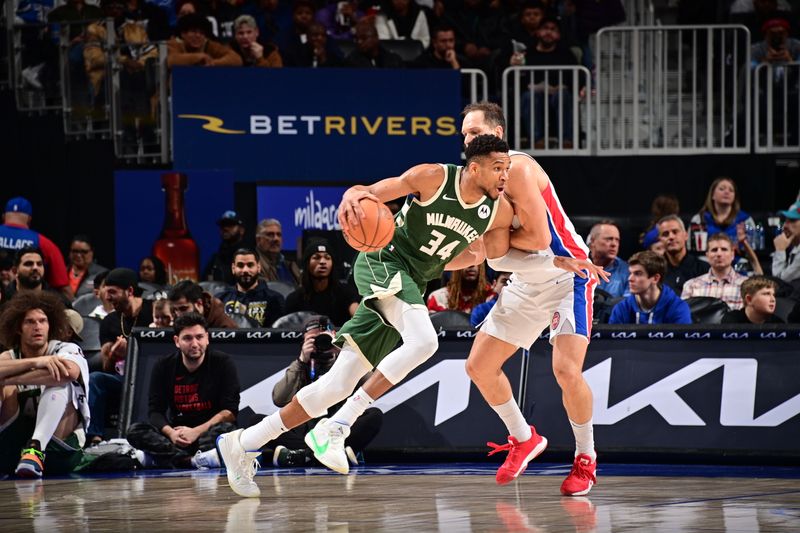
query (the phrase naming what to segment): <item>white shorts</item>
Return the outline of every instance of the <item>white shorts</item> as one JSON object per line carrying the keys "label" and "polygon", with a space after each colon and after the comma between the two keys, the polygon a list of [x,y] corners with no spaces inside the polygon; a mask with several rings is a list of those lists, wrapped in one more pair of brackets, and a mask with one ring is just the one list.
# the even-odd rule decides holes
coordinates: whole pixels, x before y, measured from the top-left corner
{"label": "white shorts", "polygon": [[549,281],[538,283],[523,282],[512,276],[512,280],[503,290],[496,304],[480,327],[482,331],[505,342],[528,350],[546,328],[550,327],[550,343],[554,341],[555,337],[561,334],[576,334],[589,338],[592,319],[593,294],[596,280],[579,278],[571,273],[566,273]]}

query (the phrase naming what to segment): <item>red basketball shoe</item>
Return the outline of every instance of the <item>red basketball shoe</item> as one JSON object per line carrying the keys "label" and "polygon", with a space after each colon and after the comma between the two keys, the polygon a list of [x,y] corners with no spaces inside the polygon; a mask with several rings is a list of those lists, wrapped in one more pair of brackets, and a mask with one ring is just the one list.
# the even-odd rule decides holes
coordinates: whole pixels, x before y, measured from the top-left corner
{"label": "red basketball shoe", "polygon": [[504,463],[498,470],[496,476],[496,481],[498,485],[504,485],[514,480],[525,471],[529,462],[540,454],[546,449],[548,441],[545,437],[538,435],[534,427],[531,426],[532,435],[530,439],[521,443],[517,439],[512,436],[508,436],[508,443],[504,445],[499,445],[490,441],[486,444],[494,449],[488,453],[489,456],[502,451],[509,451],[508,455]]}
{"label": "red basketball shoe", "polygon": [[595,459],[594,463],[588,454],[578,454],[575,458],[572,470],[563,483],[561,487],[561,494],[568,496],[582,496],[588,493],[596,482],[596,470],[597,464]]}

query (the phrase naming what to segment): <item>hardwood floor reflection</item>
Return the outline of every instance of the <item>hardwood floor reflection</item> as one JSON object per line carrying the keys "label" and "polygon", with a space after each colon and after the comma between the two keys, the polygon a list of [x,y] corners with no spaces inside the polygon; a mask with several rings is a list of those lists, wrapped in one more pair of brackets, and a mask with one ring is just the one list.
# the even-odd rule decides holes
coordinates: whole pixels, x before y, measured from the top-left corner
{"label": "hardwood floor reflection", "polygon": [[664,477],[602,477],[589,498],[565,498],[558,494],[562,476],[527,474],[515,483],[498,488],[491,475],[454,475],[443,472],[439,475],[366,475],[355,472],[348,476],[332,475],[313,469],[304,475],[278,475],[268,471],[256,478],[262,490],[262,499],[240,499],[229,490],[223,477],[214,471],[169,473],[156,477],[50,479],[42,481],[0,480],[0,528],[1,532],[106,531],[143,533],[151,531],[302,532],[441,531],[588,532],[648,531],[800,532],[800,479],[773,479]]}

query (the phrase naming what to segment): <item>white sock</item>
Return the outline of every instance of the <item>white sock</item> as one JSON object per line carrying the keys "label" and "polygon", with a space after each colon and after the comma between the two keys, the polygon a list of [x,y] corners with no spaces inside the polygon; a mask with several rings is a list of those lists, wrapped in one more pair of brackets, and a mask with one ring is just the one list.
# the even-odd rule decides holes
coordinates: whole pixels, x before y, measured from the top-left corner
{"label": "white sock", "polygon": [[364,390],[361,386],[355,393],[347,399],[343,406],[330,418],[332,420],[343,425],[351,426],[364,412],[374,401]]}
{"label": "white sock", "polygon": [[42,451],[45,450],[64,415],[70,399],[69,388],[70,384],[62,386],[46,387],[42,392],[39,402],[36,418],[35,428],[31,439],[39,442]]}
{"label": "white sock", "polygon": [[575,455],[584,454],[589,455],[592,459],[593,463],[596,459],[596,454],[594,449],[593,428],[592,418],[583,424],[578,424],[571,420],[570,422],[576,441],[576,451]]}
{"label": "white sock", "polygon": [[524,442],[528,440],[532,437],[532,432],[530,426],[525,419],[513,397],[508,401],[499,405],[491,406],[501,419],[507,428],[510,435],[520,442]]}
{"label": "white sock", "polygon": [[280,435],[289,430],[284,424],[280,416],[280,412],[278,411],[262,419],[259,423],[244,430],[240,437],[240,443],[246,451],[254,451],[258,450],[268,442],[275,439]]}

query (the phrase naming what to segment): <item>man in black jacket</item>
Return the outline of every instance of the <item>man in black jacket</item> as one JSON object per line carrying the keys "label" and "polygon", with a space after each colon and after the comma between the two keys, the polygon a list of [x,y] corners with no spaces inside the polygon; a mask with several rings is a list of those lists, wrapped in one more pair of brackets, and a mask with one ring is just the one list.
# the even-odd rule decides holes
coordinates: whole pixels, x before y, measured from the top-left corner
{"label": "man in black jacket", "polygon": [[354,40],[356,47],[345,59],[345,66],[359,68],[404,68],[403,60],[398,55],[383,49],[380,45],[378,34],[373,21],[370,19],[363,19],[356,24]]}
{"label": "man in black jacket", "polygon": [[131,445],[149,454],[158,467],[175,467],[202,466],[219,467],[219,463],[196,461],[193,455],[197,452],[198,457],[216,456],[214,449],[217,435],[235,430],[240,396],[240,386],[234,363],[228,355],[209,348],[209,339],[205,319],[199,313],[186,313],[175,320],[174,326],[176,351],[158,361],[152,370],[149,397],[149,423],[135,423],[128,430],[127,438]]}
{"label": "man in black jacket", "polygon": [[234,288],[216,295],[222,302],[227,315],[239,314],[248,316],[256,322],[259,327],[270,327],[272,323],[283,315],[284,309],[284,298],[278,293],[268,288],[266,282],[258,277],[261,271],[257,253],[251,249],[240,249],[235,252],[231,268],[236,283]]}

